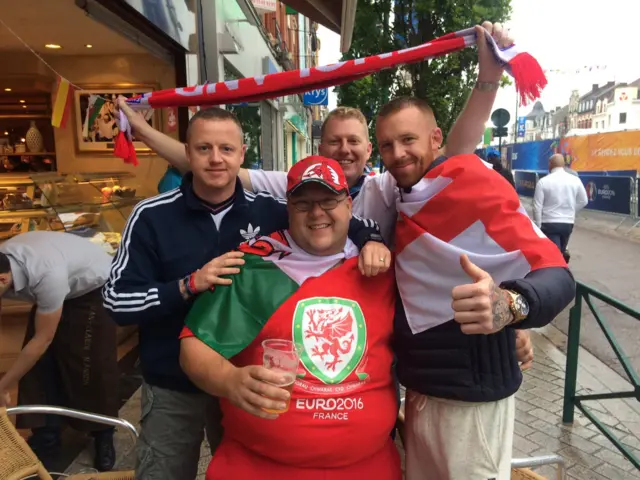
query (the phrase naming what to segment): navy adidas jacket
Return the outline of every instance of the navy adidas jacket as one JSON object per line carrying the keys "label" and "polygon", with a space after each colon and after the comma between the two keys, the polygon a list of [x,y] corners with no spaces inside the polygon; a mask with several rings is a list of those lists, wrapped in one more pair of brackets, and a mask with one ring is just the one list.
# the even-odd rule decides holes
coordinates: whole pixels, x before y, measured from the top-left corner
{"label": "navy adidas jacket", "polygon": [[[179,188],[140,202],[132,211],[123,233],[120,247],[112,265],[110,276],[103,290],[104,306],[115,322],[121,325],[138,325],[141,366],[144,379],[148,383],[159,387],[183,391],[198,391],[182,371],[179,364],[179,336],[191,302],[184,300],[179,291],[179,280],[201,267],[214,258],[234,249],[242,242],[259,235],[265,235],[289,227],[285,200],[276,198],[266,193],[251,193],[243,189],[241,183],[237,180],[235,201],[222,219],[218,230],[210,211],[194,194],[192,186],[192,174],[188,172]],[[349,236],[358,247],[362,247],[372,233],[377,233],[377,226],[372,220],[362,220],[355,217],[351,222]]]}

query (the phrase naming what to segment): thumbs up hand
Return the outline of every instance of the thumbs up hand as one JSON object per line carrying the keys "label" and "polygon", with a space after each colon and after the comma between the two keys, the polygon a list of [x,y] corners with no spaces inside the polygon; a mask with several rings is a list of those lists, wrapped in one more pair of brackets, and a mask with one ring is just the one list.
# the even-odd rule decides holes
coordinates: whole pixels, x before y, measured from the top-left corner
{"label": "thumbs up hand", "polygon": [[499,331],[514,320],[509,304],[509,297],[507,293],[495,285],[491,275],[472,263],[466,254],[460,257],[460,265],[473,282],[465,285],[456,286],[452,291],[452,306],[455,321],[461,325],[461,331],[466,334],[491,334]]}

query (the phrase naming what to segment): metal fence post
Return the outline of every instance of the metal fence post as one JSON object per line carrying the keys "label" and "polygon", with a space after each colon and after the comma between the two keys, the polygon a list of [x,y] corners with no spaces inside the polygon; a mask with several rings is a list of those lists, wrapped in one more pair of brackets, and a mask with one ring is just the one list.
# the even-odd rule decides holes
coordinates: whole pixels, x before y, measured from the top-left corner
{"label": "metal fence post", "polygon": [[574,401],[576,392],[578,363],[578,357],[580,342],[580,331],[582,295],[582,289],[578,282],[576,285],[576,294],[574,306],[570,309],[570,319],[568,332],[566,365],[563,406],[563,415],[562,420],[564,424],[572,424],[574,420]]}
{"label": "metal fence post", "polygon": [[638,177],[630,179],[633,183],[631,189],[633,193],[633,197],[635,200],[634,204],[632,206],[633,210],[631,213],[632,218],[638,219],[638,205],[640,205],[640,200],[638,200]]}

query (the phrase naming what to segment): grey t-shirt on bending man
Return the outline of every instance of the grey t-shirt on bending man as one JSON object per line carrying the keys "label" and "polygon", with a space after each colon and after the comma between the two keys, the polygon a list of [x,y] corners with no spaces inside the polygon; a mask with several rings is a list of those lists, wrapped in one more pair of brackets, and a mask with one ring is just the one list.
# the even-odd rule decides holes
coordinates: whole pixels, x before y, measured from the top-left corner
{"label": "grey t-shirt on bending man", "polygon": [[0,245],[0,251],[8,256],[14,285],[5,293],[6,297],[35,303],[40,313],[50,313],[60,308],[65,300],[78,297],[102,287],[108,278],[110,271],[112,259],[99,245],[93,244],[90,240],[72,234],[61,232],[35,231],[21,234],[8,240]]}

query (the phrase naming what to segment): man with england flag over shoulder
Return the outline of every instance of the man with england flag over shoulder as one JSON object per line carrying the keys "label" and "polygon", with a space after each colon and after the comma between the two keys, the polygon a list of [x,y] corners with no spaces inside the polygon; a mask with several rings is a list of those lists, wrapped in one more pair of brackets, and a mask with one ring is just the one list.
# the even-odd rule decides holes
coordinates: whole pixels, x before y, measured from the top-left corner
{"label": "man with england flag over shoulder", "polygon": [[442,140],[442,133],[427,102],[416,97],[400,97],[391,101],[379,111],[375,134],[384,165],[397,182],[398,190],[395,204],[398,214],[395,232],[395,266],[398,291],[394,327],[394,350],[398,358],[397,371],[400,382],[407,388],[406,417],[406,479],[465,480],[509,479],[515,411],[514,395],[523,380],[516,356],[515,330],[545,326],[571,302],[575,294],[575,282],[561,254],[528,217],[515,191],[503,177],[475,155],[438,156]]}

